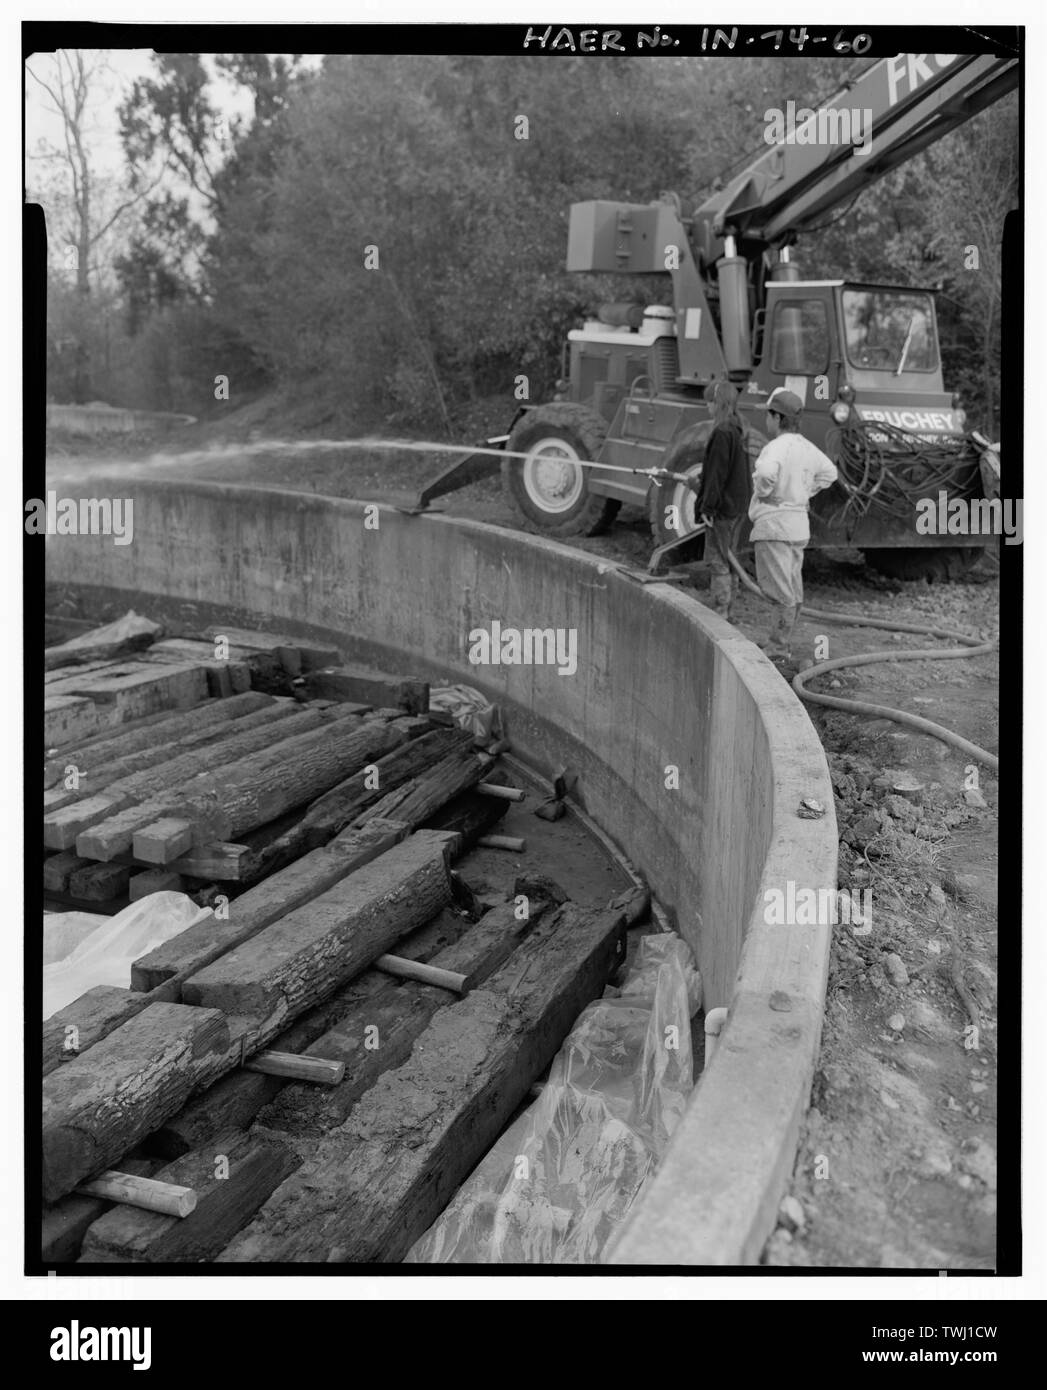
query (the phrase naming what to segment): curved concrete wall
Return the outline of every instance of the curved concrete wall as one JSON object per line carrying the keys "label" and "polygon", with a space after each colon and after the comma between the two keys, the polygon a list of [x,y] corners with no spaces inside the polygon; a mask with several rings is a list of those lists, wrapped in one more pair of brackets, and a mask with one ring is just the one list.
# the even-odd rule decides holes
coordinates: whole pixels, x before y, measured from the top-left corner
{"label": "curved concrete wall", "polygon": [[[177,608],[201,620],[264,625],[337,640],[347,660],[370,660],[392,671],[464,679],[503,704],[515,750],[546,774],[561,763],[579,770],[578,795],[586,810],[639,868],[698,956],[707,1010],[726,1004],[730,1012],[716,1056],[697,1088],[669,1153],[615,1250],[619,1263],[729,1264],[755,1261],[770,1230],[793,1159],[819,1041],[830,927],[768,926],[762,909],[767,888],[836,888],[836,829],[825,755],[801,704],[759,650],[697,602],[666,585],[640,585],[593,556],[538,538],[440,515],[410,517],[388,507],[287,492],[158,479],[128,481],[118,474],[81,484],[83,495],[134,498],[133,543],[117,547],[110,537],[48,537],[48,583],[81,585],[98,600],[134,593],[147,613]],[[559,629],[577,634],[577,670],[566,675],[555,665],[470,665],[470,633],[498,622],[503,629]],[[796,815],[800,797],[817,797],[829,810],[819,821]]]}

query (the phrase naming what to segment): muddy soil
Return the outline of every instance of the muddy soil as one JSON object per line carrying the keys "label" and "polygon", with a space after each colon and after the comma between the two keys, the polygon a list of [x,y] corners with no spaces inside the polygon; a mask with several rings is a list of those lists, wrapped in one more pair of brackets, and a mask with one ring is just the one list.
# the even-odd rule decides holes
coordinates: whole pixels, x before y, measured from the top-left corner
{"label": "muddy soil", "polygon": [[[822,1047],[790,1192],[762,1261],[770,1267],[992,1269],[995,1263],[997,1038],[997,876],[998,792],[996,776],[935,739],[889,722],[808,706],[831,763],[841,840],[839,887],[871,891],[871,923],[834,927]],[[998,632],[999,586],[994,558],[988,554],[962,585],[932,586],[887,580],[867,569],[856,552],[809,553],[805,568],[808,605],[858,614],[936,625],[991,639]],[[821,677],[811,688],[921,713],[995,753],[998,735],[998,656],[881,664]],[[289,463],[275,454],[246,457],[231,451],[188,461],[192,476],[257,483],[369,500],[404,501],[445,463],[416,456],[306,456]],[[805,619],[798,625],[788,677],[814,661],[857,653],[935,645],[927,639]],[[652,547],[646,522],[638,509],[624,508],[608,535],[571,541],[584,550],[644,568]],[[436,504],[453,514],[516,527],[496,478],[443,498]],[[741,594],[735,623],[749,638],[764,635],[767,613],[758,597]],[[67,447],[51,456],[58,476],[101,461],[102,450]],[[174,457],[129,466],[129,471],[185,473]],[[687,587],[697,603],[707,596],[708,574],[697,564]]]}

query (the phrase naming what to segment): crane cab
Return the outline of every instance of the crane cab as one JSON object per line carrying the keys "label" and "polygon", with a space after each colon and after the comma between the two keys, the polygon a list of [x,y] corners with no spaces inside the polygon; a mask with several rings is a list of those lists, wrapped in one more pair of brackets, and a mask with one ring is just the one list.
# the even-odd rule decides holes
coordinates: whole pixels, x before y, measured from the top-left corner
{"label": "crane cab", "polygon": [[785,386],[804,401],[804,432],[823,449],[831,431],[846,426],[864,428],[873,443],[890,447],[898,430],[932,444],[962,439],[966,417],[944,388],[933,291],[833,280],[775,280],[766,285],[767,305],[758,315],[754,337],[754,370],[742,394],[745,408],[759,410],[772,390]]}

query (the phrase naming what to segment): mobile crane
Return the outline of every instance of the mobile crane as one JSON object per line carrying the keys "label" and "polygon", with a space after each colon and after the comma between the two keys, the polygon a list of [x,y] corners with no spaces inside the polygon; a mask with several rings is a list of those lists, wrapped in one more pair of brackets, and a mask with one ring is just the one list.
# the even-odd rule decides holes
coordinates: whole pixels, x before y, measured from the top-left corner
{"label": "mobile crane", "polygon": [[[601,201],[577,203],[569,210],[568,271],[671,276],[672,305],[609,304],[568,336],[569,365],[550,404],[522,406],[499,445],[505,489],[517,513],[546,535],[594,534],[608,526],[623,502],[646,505],[660,555],[691,556],[702,533],[691,489],[683,481],[658,486],[645,474],[653,467],[695,477],[712,423],[703,390],[719,377],[737,384],[748,452],[754,460],[766,440],[761,430],[767,398],[776,387],[788,387],[804,401],[803,431],[838,464],[839,482],[811,503],[811,545],[859,547],[876,567],[903,578],[958,576],[977,559],[986,538],[917,534],[918,499],[981,495],[979,462],[986,442],[968,433],[960,398],[945,391],[939,352],[933,290],[804,277],[791,251],[797,237],[830,211],[1010,91],[1018,84],[1019,59],[993,55],[897,54],[874,63],[818,110],[794,112],[785,134],[685,219],[675,194],[645,205]],[[453,465],[421,492],[420,505],[497,468],[488,450]]]}

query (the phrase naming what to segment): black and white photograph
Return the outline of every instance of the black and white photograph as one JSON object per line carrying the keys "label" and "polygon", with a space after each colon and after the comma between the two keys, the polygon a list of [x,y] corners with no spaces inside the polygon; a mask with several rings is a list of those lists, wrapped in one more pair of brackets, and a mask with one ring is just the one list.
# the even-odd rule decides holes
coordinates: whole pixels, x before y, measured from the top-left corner
{"label": "black and white photograph", "polygon": [[537,1297],[644,1297],[670,1273],[674,1298],[938,1299],[861,1322],[843,1361],[1004,1362],[992,1300],[1036,1297],[1023,1233],[1022,1048],[1044,981],[1022,958],[1022,874],[1024,393],[1043,390],[1022,346],[1037,240],[1024,241],[1026,27],[959,28],[942,5],[898,23],[713,23],[690,11],[579,25],[475,14],[241,17],[245,22],[23,21],[22,414],[25,779],[24,1098],[25,1180],[23,1298],[61,1298],[36,1357],[160,1368],[179,1356],[173,1341],[120,1323],[120,1298],[221,1298],[220,1281],[295,1280],[296,1298],[407,1297]]}

